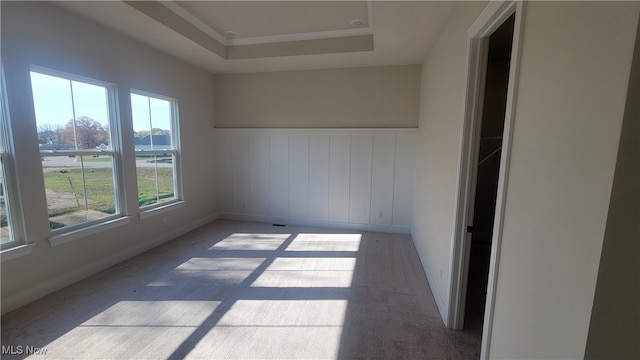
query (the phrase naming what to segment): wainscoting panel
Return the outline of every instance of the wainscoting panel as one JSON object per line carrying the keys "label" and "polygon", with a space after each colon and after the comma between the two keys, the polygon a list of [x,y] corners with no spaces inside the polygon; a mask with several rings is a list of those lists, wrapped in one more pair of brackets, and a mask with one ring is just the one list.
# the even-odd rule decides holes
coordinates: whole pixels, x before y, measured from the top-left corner
{"label": "wainscoting panel", "polygon": [[350,200],[349,195],[351,158],[350,160],[351,138],[349,134],[332,134],[330,141],[329,193],[329,221],[349,223],[349,206]]}
{"label": "wainscoting panel", "polygon": [[270,164],[271,170],[271,216],[285,218],[289,217],[289,143],[288,134],[271,134],[271,160]]}
{"label": "wainscoting panel", "polygon": [[289,154],[290,158],[289,179],[290,188],[289,195],[289,201],[290,217],[298,219],[308,219],[309,215],[309,134],[291,134],[289,137]]}
{"label": "wainscoting panel", "polygon": [[364,134],[351,135],[351,171],[349,193],[349,223],[369,224],[371,205],[371,185],[372,141],[372,135]]}
{"label": "wainscoting panel", "polygon": [[248,171],[251,175],[250,184],[251,182],[251,205],[249,209],[250,213],[258,215],[268,216],[270,213],[271,196],[270,177],[270,136],[267,134],[253,133],[249,135],[249,146],[250,150],[249,155],[250,156],[249,163],[250,169]]}
{"label": "wainscoting panel", "polygon": [[226,218],[290,224],[328,226],[355,229],[406,233],[410,232],[413,190],[414,129],[217,129],[215,162],[218,193],[216,205],[221,216]]}
{"label": "wainscoting panel", "polygon": [[251,213],[253,198],[251,188],[251,183],[252,173],[250,163],[250,154],[249,139],[250,133],[245,133],[239,132],[233,134],[232,151],[233,181],[233,189],[229,189],[233,191],[233,211],[241,213]]}
{"label": "wainscoting panel", "polygon": [[310,134],[309,155],[309,219],[312,220],[326,222],[329,218],[329,176],[330,146],[330,135],[326,134]]}
{"label": "wainscoting panel", "polygon": [[370,224],[388,225],[392,224],[393,201],[394,191],[395,169],[395,149],[396,135],[390,134],[373,135],[372,173],[371,176],[372,185],[371,192],[371,209]]}

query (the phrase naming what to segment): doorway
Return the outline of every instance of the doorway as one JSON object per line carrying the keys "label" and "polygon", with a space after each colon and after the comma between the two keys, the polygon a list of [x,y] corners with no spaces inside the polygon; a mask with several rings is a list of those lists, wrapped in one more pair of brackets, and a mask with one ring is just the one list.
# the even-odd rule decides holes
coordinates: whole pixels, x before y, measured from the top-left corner
{"label": "doorway", "polygon": [[446,322],[448,327],[457,330],[465,329],[479,333],[482,339],[481,359],[490,358],[490,345],[496,289],[508,179],[513,127],[515,115],[523,23],[527,2],[508,0],[489,2],[467,31],[469,53],[465,107],[459,164],[458,189],[456,200],[455,221],[451,257],[450,299]]}
{"label": "doorway", "polygon": [[475,162],[475,193],[470,205],[471,212],[468,216],[467,238],[469,242],[469,254],[463,328],[467,328],[481,330],[484,317],[491,251],[499,175],[502,151],[510,65],[514,30],[515,14],[512,14],[488,39],[488,44],[481,116],[479,122],[480,131],[476,133],[477,154]]}

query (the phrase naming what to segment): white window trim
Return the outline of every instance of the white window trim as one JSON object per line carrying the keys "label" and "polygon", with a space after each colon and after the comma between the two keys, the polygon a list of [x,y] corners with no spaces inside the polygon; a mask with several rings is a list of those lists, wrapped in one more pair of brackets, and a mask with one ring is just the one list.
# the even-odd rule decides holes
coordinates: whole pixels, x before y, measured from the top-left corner
{"label": "white window trim", "polygon": [[29,244],[19,244],[16,246],[11,247],[4,250],[0,251],[0,263],[5,263],[3,262],[8,261],[30,254],[32,251],[32,249],[35,244],[31,243]]}
{"label": "white window trim", "polygon": [[[6,191],[5,196],[7,215],[7,220],[9,224],[9,232],[11,241],[5,243],[0,246],[2,252],[25,244],[23,220],[22,222],[22,214],[18,212],[19,196],[19,190],[17,187],[18,182],[13,180],[14,173],[13,169],[11,155],[8,151],[0,152],[1,161],[4,168],[4,186]],[[11,145],[5,143],[5,145]]]}
{"label": "white window trim", "polygon": [[[10,165],[9,153],[5,150],[0,148],[0,172],[2,172],[4,185],[0,184],[0,187],[4,187],[5,208],[8,226],[9,238],[11,240],[1,245],[0,249],[7,249],[19,245],[19,244],[14,233],[14,217],[12,213],[13,206],[11,205],[13,202],[10,193],[14,193],[13,192],[10,186],[10,181],[7,177],[8,169]],[[5,134],[6,129],[2,129],[2,135]],[[5,141],[5,139],[0,139],[0,141]]]}
{"label": "white window trim", "polygon": [[128,224],[130,221],[130,217],[126,216],[114,215],[114,216],[90,222],[86,222],[66,227],[61,229],[69,228],[66,232],[53,235],[49,240],[51,246],[53,247],[93,235]]}
{"label": "white window trim", "polygon": [[144,210],[139,212],[139,219],[144,219],[169,212],[181,208],[185,206],[185,201],[181,200],[174,199],[174,200],[152,205],[142,208]]}
{"label": "white window trim", "polygon": [[[8,202],[7,209],[7,214],[10,230],[10,235],[12,240],[0,246],[0,252],[3,254],[9,250],[25,246],[26,240],[26,233],[24,223],[24,215],[22,211],[19,183],[15,169],[15,160],[13,152],[14,148],[12,133],[12,126],[8,103],[6,95],[6,88],[4,71],[4,67],[0,63],[0,101],[2,101],[2,112],[1,116],[5,120],[0,123],[2,127],[1,133],[3,137],[2,142],[4,147],[0,152],[4,169],[4,184],[6,191],[5,198]],[[16,251],[12,253],[23,255],[30,252],[30,247],[28,251]]]}
{"label": "white window trim", "polygon": [[81,82],[106,88],[106,92],[109,116],[109,125],[111,151],[72,150],[41,151],[39,155],[43,157],[66,156],[82,156],[105,155],[112,156],[112,166],[114,186],[114,198],[115,214],[98,219],[65,226],[57,229],[50,229],[51,236],[50,241],[51,247],[82,238],[128,223],[130,218],[126,206],[124,186],[124,172],[122,162],[122,139],[117,92],[117,88],[115,84],[70,73],[31,64],[29,71],[62,78],[67,80]]}
{"label": "white window trim", "polygon": [[174,191],[174,198],[170,200],[156,203],[142,207],[138,206],[139,212],[139,218],[143,219],[173,210],[184,206],[184,199],[182,183],[181,158],[181,152],[180,129],[178,103],[177,99],[145,91],[134,89],[130,89],[130,95],[133,94],[168,101],[171,105],[171,131],[172,149],[134,150],[135,156],[141,154],[158,155],[168,153],[172,153],[173,157]]}

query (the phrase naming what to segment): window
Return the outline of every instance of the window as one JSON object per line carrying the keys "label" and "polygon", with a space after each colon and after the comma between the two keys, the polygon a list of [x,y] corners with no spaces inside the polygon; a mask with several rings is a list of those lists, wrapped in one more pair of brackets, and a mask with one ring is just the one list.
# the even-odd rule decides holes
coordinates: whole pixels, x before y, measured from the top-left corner
{"label": "window", "polygon": [[54,231],[61,228],[71,229],[112,219],[120,214],[120,200],[118,196],[118,163],[119,144],[117,140],[119,132],[115,115],[114,100],[115,93],[113,85],[58,72],[32,68],[31,79],[39,145],[44,177],[50,228]]}
{"label": "window", "polygon": [[10,143],[8,117],[8,107],[6,103],[4,79],[4,74],[2,71],[0,88],[2,92],[0,96],[0,187],[0,244],[2,249],[17,245],[16,238],[14,235],[14,229],[12,225],[12,218],[9,191],[10,188],[7,183],[7,176],[10,159],[9,153]]}
{"label": "window", "polygon": [[[8,155],[4,149],[4,141],[1,143],[2,149],[0,153],[1,168],[0,169],[0,244],[4,245],[5,244],[14,241],[11,225],[11,218],[9,211],[8,197],[6,196],[7,192],[5,177],[5,164],[8,160]],[[3,130],[1,136],[5,136],[4,131]]]}
{"label": "window", "polygon": [[131,95],[132,115],[136,156],[136,166],[138,186],[138,203],[141,208],[156,206],[181,199],[179,168],[179,144],[177,110],[176,100],[136,91],[132,91]]}

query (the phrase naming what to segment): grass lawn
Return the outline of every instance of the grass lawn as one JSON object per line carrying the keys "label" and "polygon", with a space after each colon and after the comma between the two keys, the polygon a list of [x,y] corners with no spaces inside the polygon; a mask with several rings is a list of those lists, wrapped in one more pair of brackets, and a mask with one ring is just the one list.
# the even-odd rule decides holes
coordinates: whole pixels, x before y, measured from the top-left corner
{"label": "grass lawn", "polygon": [[156,192],[156,181],[155,168],[139,167],[137,169],[138,193],[138,201],[140,206],[146,206],[158,202],[158,198],[163,199],[174,197],[173,180],[173,169],[169,167],[157,167],[157,182],[158,192]]}
{"label": "grass lawn", "polygon": [[[54,172],[48,172],[44,174],[46,188],[70,195],[71,201],[61,202],[65,204],[49,209],[49,215],[54,216],[72,211],[79,210],[73,196],[74,192],[80,203],[80,208],[84,208],[84,190],[81,169],[70,169],[66,173]],[[107,213],[115,213],[113,176],[111,168],[86,168],[85,172],[86,188],[88,196],[89,208]],[[141,167],[137,169],[138,175],[138,184],[139,204],[144,205],[156,202],[157,197],[155,168],[147,168]],[[158,168],[158,183],[160,198],[173,197],[173,169],[169,167]]]}

